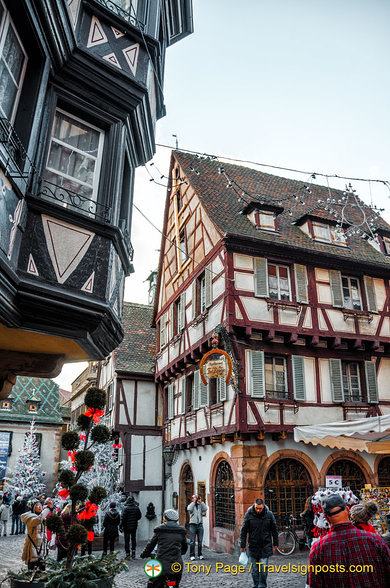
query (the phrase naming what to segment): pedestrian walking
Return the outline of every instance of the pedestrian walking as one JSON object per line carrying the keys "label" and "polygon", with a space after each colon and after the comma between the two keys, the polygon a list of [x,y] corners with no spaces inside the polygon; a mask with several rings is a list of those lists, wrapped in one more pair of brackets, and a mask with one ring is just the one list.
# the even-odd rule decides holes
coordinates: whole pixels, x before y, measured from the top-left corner
{"label": "pedestrian walking", "polygon": [[28,567],[29,571],[37,567],[43,570],[44,544],[44,528],[42,512],[42,506],[40,502],[34,501],[31,504],[31,511],[22,514],[21,518],[27,528],[27,536],[24,545],[22,555],[22,559]]}
{"label": "pedestrian walking", "polygon": [[[150,578],[147,584],[147,588],[164,588],[170,580],[174,584],[175,588],[179,587],[180,581],[182,576],[183,562],[182,557],[186,552],[188,548],[186,537],[186,529],[178,524],[179,516],[177,512],[173,509],[169,509],[164,512],[163,519],[163,524],[155,528],[153,536],[141,554],[141,558],[149,558],[157,544],[157,552],[155,557],[161,564],[162,568],[162,572],[158,577]],[[171,570],[174,563],[176,567],[177,571]]]}
{"label": "pedestrian walking", "polygon": [[2,536],[7,536],[8,524],[10,518],[10,514],[11,508],[7,501],[3,501],[0,507],[0,537],[2,533],[4,535]]}
{"label": "pedestrian walking", "polygon": [[190,515],[189,523],[190,541],[190,559],[195,561],[195,543],[197,537],[198,547],[198,556],[200,560],[204,559],[202,552],[202,545],[204,532],[203,523],[203,517],[209,508],[203,503],[200,495],[194,494],[192,497],[191,503],[186,507]]}
{"label": "pedestrian walking", "polygon": [[11,535],[17,535],[21,532],[22,528],[21,523],[21,515],[24,511],[24,506],[22,503],[22,497],[16,494],[14,500],[12,504],[12,513],[11,518],[12,522],[11,527]]}
{"label": "pedestrian walking", "polygon": [[329,533],[314,543],[310,553],[309,560],[310,565],[315,567],[310,568],[309,581],[310,588],[343,588],[349,586],[356,588],[390,588],[390,551],[383,540],[376,534],[356,528],[349,519],[346,504],[339,494],[334,494],[323,501],[323,511],[331,526]]}
{"label": "pedestrian walking", "polygon": [[305,505],[304,510],[300,515],[303,523],[306,541],[308,547],[310,548],[314,537],[313,533],[314,521],[314,511],[312,505],[312,496],[309,496],[306,501]]}
{"label": "pedestrian walking", "polygon": [[375,528],[369,522],[379,511],[379,506],[373,501],[368,501],[370,502],[355,504],[350,510],[350,517],[354,526],[366,532],[376,533]]}
{"label": "pedestrian walking", "polygon": [[140,510],[133,497],[129,497],[126,501],[120,520],[120,531],[124,533],[125,545],[126,558],[130,559],[130,536],[131,538],[131,556],[134,560],[136,556],[136,535],[138,524],[138,522],[142,515]]}
{"label": "pedestrian walking", "polygon": [[103,537],[103,555],[107,554],[108,543],[110,547],[110,553],[114,552],[115,541],[119,535],[118,529],[120,524],[120,515],[116,507],[116,502],[111,502],[109,506],[109,511],[107,512],[103,521],[104,532]]}
{"label": "pedestrian walking", "polygon": [[263,499],[256,499],[255,503],[249,508],[245,515],[241,529],[240,538],[241,552],[245,551],[247,542],[248,542],[248,555],[251,566],[252,582],[254,588],[266,588],[267,584],[267,573],[268,560],[278,546],[278,530],[275,518],[273,514],[264,503]]}

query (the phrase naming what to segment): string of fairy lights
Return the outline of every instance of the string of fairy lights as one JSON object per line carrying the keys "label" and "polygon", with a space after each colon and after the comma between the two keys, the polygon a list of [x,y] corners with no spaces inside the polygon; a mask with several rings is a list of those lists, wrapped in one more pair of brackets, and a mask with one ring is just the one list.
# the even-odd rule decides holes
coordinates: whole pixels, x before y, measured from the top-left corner
{"label": "string of fairy lights", "polygon": [[[177,189],[182,185],[190,185],[193,176],[199,176],[203,173],[201,167],[201,160],[210,160],[217,163],[218,174],[224,183],[224,187],[234,192],[238,202],[247,205],[257,201],[260,205],[270,204],[282,207],[287,203],[287,212],[293,225],[300,216],[313,214],[320,209],[326,211],[329,216],[334,218],[335,223],[336,239],[344,239],[351,236],[359,236],[365,239],[375,239],[378,228],[377,223],[381,219],[380,214],[386,209],[367,204],[358,196],[350,181],[369,182],[371,196],[371,183],[378,183],[383,185],[390,191],[390,181],[380,179],[355,178],[334,174],[328,174],[316,172],[310,173],[295,169],[261,163],[229,158],[182,149],[184,153],[192,154],[193,160],[187,165],[190,172],[187,177],[169,178],[158,169],[154,162],[144,166],[150,177],[150,181],[166,188],[168,192]],[[255,192],[236,180],[223,162],[227,160],[232,161],[301,174],[307,176],[300,187],[285,195],[274,198],[259,192]],[[318,198],[313,206],[312,201],[314,193],[313,182],[318,177],[326,178],[326,187],[328,194],[328,198]],[[331,188],[328,181],[333,178],[346,181],[345,190]],[[159,180],[154,177],[149,168],[153,167],[159,175]],[[159,147],[174,149],[169,146],[160,144]]]}

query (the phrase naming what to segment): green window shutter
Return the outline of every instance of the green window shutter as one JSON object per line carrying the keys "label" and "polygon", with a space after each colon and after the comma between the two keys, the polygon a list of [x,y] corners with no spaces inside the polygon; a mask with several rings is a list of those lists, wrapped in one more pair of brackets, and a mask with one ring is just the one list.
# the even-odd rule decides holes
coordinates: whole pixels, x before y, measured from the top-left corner
{"label": "green window shutter", "polygon": [[306,266],[299,264],[294,264],[294,271],[296,291],[296,296],[297,302],[308,304],[308,288],[307,273]]}
{"label": "green window shutter", "polygon": [[333,402],[344,402],[344,393],[342,377],[341,359],[329,359],[329,364],[330,376],[332,395]]}
{"label": "green window shutter", "polygon": [[197,280],[195,279],[192,284],[192,300],[191,315],[193,321],[196,317],[196,309],[197,289]]}
{"label": "green window shutter", "polygon": [[186,296],[185,292],[181,294],[180,299],[180,330],[183,330],[185,326],[186,308]]}
{"label": "green window shutter", "polygon": [[250,379],[249,386],[251,396],[257,398],[263,398],[265,395],[265,383],[264,360],[264,351],[249,351],[249,375]]}
{"label": "green window shutter", "polygon": [[206,308],[207,308],[211,306],[213,301],[212,282],[213,275],[212,272],[212,264],[210,263],[205,269],[205,292]]}
{"label": "green window shutter", "polygon": [[200,375],[200,371],[198,370],[194,372],[193,389],[193,409],[195,410],[199,409],[200,405],[200,382],[201,380]]}
{"label": "green window shutter", "polygon": [[227,386],[224,378],[223,377],[219,377],[218,379],[217,377],[217,400],[218,402],[222,402],[226,400],[227,398]]}
{"label": "green window shutter", "polygon": [[200,380],[200,406],[208,406],[209,402],[209,388],[208,384],[206,385],[205,386],[201,378]]}
{"label": "green window shutter", "polygon": [[332,298],[333,306],[343,308],[344,304],[343,292],[342,287],[341,272],[337,270],[330,270],[329,273],[330,279],[330,283]]}
{"label": "green window shutter", "polygon": [[260,297],[268,297],[269,292],[268,285],[268,279],[267,258],[254,258],[254,272],[255,292],[255,296]]}
{"label": "green window shutter", "polygon": [[374,313],[378,312],[377,308],[377,304],[373,278],[372,278],[368,276],[364,276],[364,281],[367,303],[367,307],[370,312],[374,312]]}
{"label": "green window shutter", "polygon": [[181,401],[181,414],[184,414],[186,410],[186,378],[184,375],[180,380]]}
{"label": "green window shutter", "polygon": [[175,384],[173,383],[168,385],[168,391],[168,419],[172,419],[174,416],[174,392]]}
{"label": "green window shutter", "polygon": [[369,403],[379,403],[378,394],[377,377],[376,370],[376,366],[374,361],[365,361],[366,384],[367,388],[367,399]]}
{"label": "green window shutter", "polygon": [[292,363],[293,379],[293,383],[294,399],[297,401],[306,401],[305,379],[304,362],[304,357],[300,356],[293,355],[291,357]]}

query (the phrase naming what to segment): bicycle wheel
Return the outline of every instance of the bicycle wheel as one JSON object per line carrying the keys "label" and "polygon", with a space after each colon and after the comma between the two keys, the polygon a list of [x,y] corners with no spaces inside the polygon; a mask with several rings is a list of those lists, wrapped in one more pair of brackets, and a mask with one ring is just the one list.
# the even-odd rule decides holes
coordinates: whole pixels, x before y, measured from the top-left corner
{"label": "bicycle wheel", "polygon": [[294,551],[296,546],[296,540],[293,534],[289,531],[283,531],[278,534],[279,545],[276,550],[282,555],[287,556],[291,555]]}

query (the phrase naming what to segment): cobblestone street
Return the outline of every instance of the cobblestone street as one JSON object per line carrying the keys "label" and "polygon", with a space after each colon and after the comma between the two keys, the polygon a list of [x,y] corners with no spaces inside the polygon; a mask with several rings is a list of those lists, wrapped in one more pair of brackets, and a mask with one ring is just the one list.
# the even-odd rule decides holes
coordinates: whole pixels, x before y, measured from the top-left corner
{"label": "cobblestone street", "polygon": [[[184,570],[181,584],[181,588],[193,588],[198,587],[201,581],[202,588],[214,588],[217,584],[219,588],[248,588],[252,586],[249,571],[235,575],[229,572],[229,566],[238,565],[238,557],[225,554],[220,554],[204,548],[204,561],[190,561],[188,554],[184,557]],[[21,559],[21,555],[25,536],[0,537],[0,582],[8,569],[16,570],[21,569],[24,565]],[[147,578],[144,572],[144,565],[146,560],[140,559],[138,555],[146,544],[142,541],[137,547],[137,559],[129,561],[129,571],[121,573],[116,579],[116,585],[120,588],[146,588]],[[282,588],[305,588],[305,576],[297,572],[289,572],[283,573],[281,569],[268,575],[268,588],[284,587]],[[308,551],[298,552],[289,558],[278,555],[271,557],[269,563],[276,566],[288,565],[306,565],[308,561]],[[189,568],[195,565],[212,566],[209,574],[195,567]],[[123,544],[123,536],[121,536],[120,550],[124,555]],[[224,564],[224,569],[216,570],[216,564]],[[94,552],[96,556],[100,552]]]}

